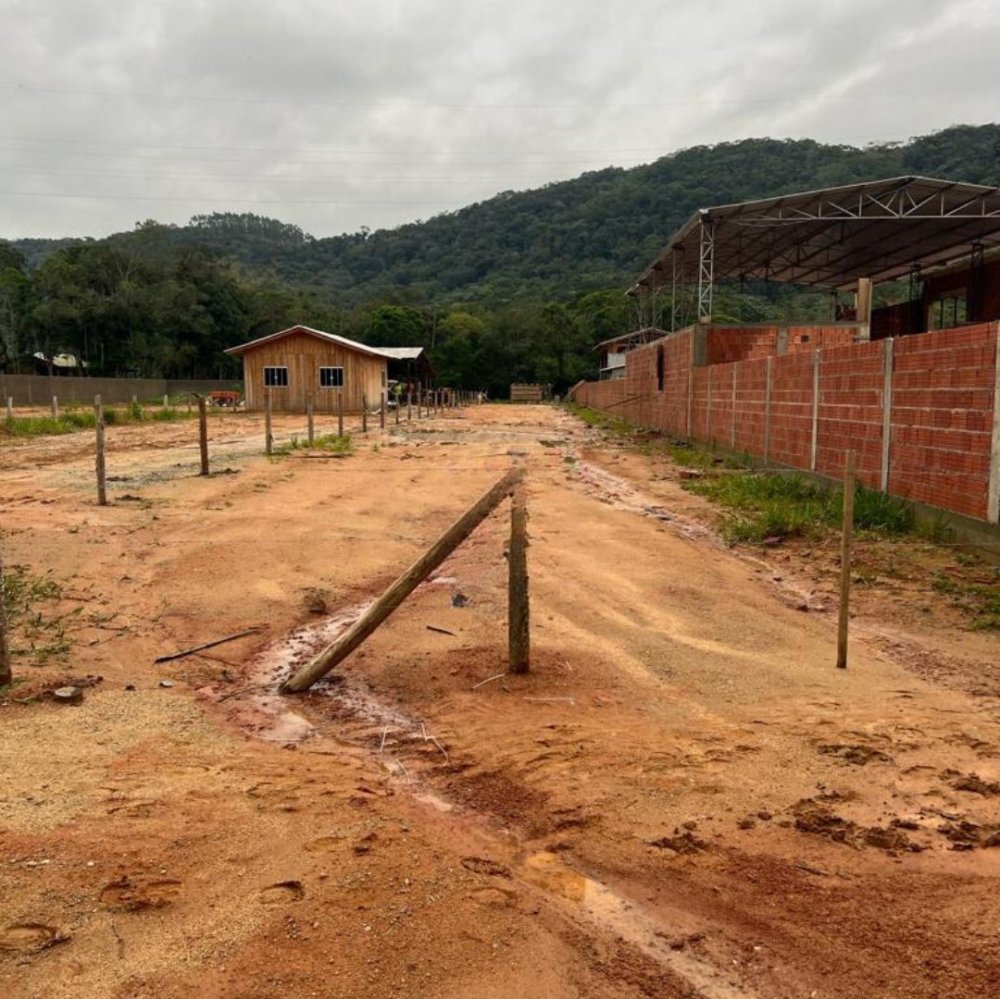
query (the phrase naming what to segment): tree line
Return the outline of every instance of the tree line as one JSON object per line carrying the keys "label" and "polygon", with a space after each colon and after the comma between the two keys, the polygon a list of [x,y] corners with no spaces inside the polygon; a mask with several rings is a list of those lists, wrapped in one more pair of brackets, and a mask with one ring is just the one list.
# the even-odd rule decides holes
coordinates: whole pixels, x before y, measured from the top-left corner
{"label": "tree line", "polygon": [[[375,345],[425,345],[441,381],[504,393],[511,380],[550,383],[559,391],[597,371],[594,344],[638,325],[624,290],[680,224],[698,207],[898,174],[915,173],[1000,185],[1000,125],[956,127],[904,143],[855,148],[802,141],[759,139],[689,149],[630,170],[611,168],[528,192],[505,192],[479,204],[395,229],[316,239],[293,225],[253,214],[217,213],[196,216],[185,227],[149,220],[102,240],[22,240],[0,245],[0,370],[14,370],[33,354],[72,353],[86,362],[88,374],[166,377],[239,377],[239,364],[222,353],[229,346],[300,322]],[[752,320],[823,316],[823,297],[796,288],[721,288],[715,302],[720,318]]]}

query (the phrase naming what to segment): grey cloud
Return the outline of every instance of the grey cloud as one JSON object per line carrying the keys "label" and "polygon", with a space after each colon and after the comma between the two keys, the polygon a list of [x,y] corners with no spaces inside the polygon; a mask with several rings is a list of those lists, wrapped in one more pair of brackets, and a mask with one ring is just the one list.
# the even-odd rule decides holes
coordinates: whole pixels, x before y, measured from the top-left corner
{"label": "grey cloud", "polygon": [[524,0],[487,4],[446,0],[284,0],[151,0],[131,6],[104,0],[9,0],[0,6],[9,29],[0,44],[0,235],[104,234],[148,217],[183,223],[193,213],[214,210],[255,211],[298,223],[317,235],[399,223],[491,196],[499,190],[530,187],[612,164],[631,166],[684,146],[757,135],[808,137],[837,143],[903,138],[959,122],[994,119],[1000,10],[985,0],[955,2],[838,0],[807,6],[799,0],[638,1],[625,6],[585,0],[569,4]]}

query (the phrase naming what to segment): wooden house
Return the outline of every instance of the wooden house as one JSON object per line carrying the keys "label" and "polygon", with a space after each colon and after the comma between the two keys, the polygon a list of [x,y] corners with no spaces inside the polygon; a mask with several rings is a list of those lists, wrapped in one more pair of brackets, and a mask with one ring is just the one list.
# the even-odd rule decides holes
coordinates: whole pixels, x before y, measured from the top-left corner
{"label": "wooden house", "polygon": [[[226,354],[243,358],[246,407],[249,412],[264,409],[266,393],[270,391],[274,412],[305,412],[310,397],[317,413],[336,413],[342,395],[344,412],[360,412],[365,402],[372,410],[380,405],[388,388],[390,375],[389,364],[398,362],[400,349],[371,347],[331,333],[298,325],[226,350]],[[406,348],[415,363],[423,356],[422,348]]]}

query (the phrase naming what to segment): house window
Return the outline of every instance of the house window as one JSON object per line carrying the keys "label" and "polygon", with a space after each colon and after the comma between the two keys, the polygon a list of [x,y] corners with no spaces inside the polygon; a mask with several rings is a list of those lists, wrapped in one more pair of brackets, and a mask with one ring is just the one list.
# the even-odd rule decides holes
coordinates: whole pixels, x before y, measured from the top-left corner
{"label": "house window", "polygon": [[289,382],[288,377],[288,368],[283,366],[265,366],[263,370],[264,382],[264,387],[288,387]]}
{"label": "house window", "polygon": [[321,388],[342,388],[344,383],[343,375],[344,371],[343,367],[319,367],[319,384]]}

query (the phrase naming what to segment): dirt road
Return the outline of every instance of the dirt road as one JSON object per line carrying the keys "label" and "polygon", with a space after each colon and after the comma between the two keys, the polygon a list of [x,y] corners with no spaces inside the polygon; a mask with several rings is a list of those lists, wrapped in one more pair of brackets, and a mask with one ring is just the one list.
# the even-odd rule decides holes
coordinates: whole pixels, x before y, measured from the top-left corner
{"label": "dirt road", "polygon": [[[0,709],[0,993],[14,997],[531,997],[980,997],[997,994],[1000,980],[1000,699],[995,638],[930,625],[889,632],[861,602],[849,670],[833,669],[834,609],[821,587],[772,554],[748,558],[719,544],[705,503],[681,491],[669,467],[618,448],[556,408],[480,406],[356,438],[348,458],[298,451],[270,461],[260,456],[261,424],[241,414],[212,420],[213,468],[228,470],[201,480],[189,424],[110,428],[111,506],[94,505],[89,434],[0,446],[0,513],[8,561],[53,574],[75,614],[69,662],[34,669],[17,697],[70,675],[101,675],[77,708],[21,697]],[[507,514],[498,510],[333,677],[307,696],[277,697],[277,682],[344,626],[517,458],[528,465],[534,670],[526,677],[504,677]],[[155,656],[255,626],[262,631],[197,655],[153,667]],[[963,662],[963,682],[938,683],[935,662]],[[279,436],[301,433],[300,421],[281,419]]]}

